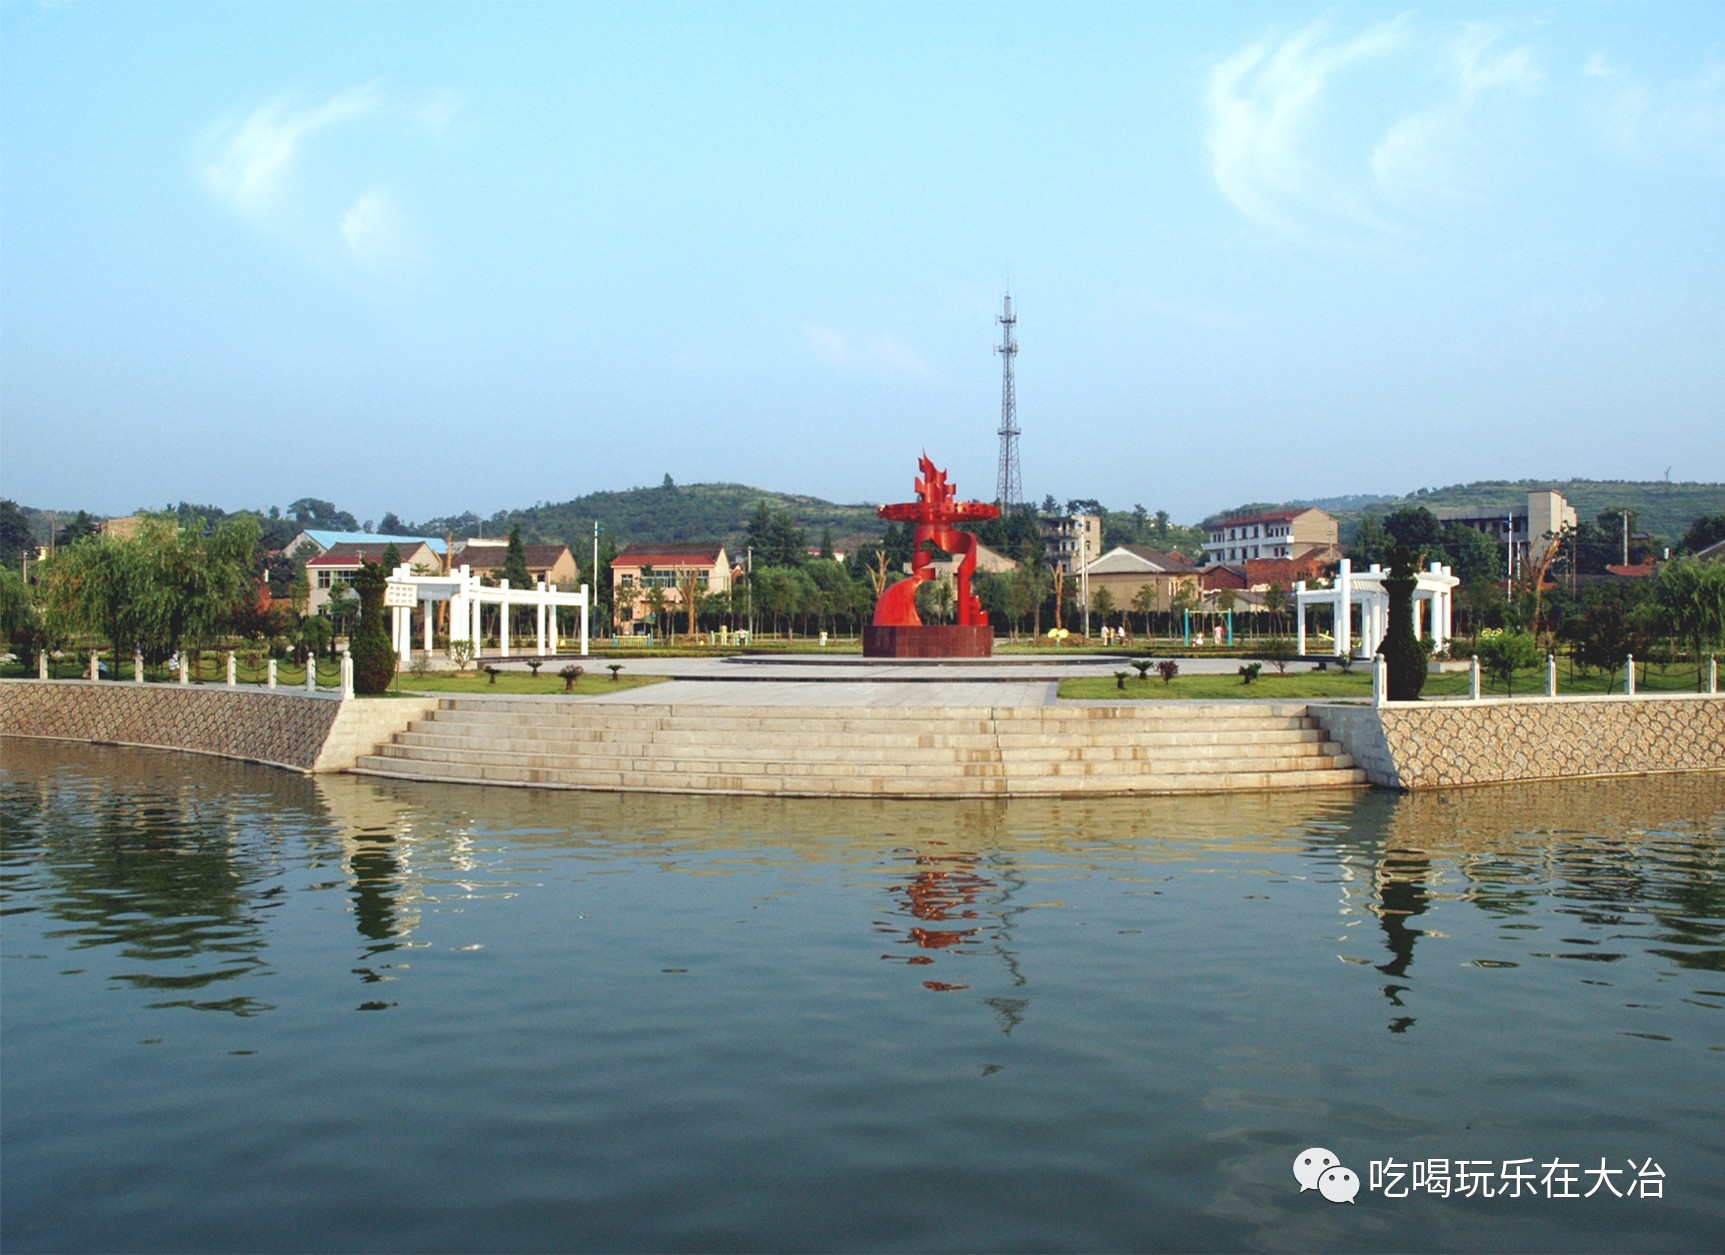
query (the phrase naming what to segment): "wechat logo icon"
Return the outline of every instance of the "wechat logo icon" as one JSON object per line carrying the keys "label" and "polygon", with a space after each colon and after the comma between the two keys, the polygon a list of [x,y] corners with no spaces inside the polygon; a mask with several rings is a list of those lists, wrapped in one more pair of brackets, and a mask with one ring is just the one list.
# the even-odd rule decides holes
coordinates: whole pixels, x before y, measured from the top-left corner
{"label": "wechat logo icon", "polygon": [[1294,1159],[1292,1170],[1303,1192],[1316,1188],[1328,1201],[1336,1203],[1353,1203],[1359,1189],[1359,1179],[1356,1173],[1340,1165],[1337,1156],[1329,1150],[1314,1146],[1304,1151]]}

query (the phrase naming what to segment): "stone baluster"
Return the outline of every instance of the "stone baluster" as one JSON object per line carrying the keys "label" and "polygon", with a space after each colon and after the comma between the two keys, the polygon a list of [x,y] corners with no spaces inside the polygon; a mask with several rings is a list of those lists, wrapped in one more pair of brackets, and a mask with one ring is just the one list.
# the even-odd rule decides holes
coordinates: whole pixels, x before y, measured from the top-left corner
{"label": "stone baluster", "polygon": [[344,651],[340,660],[341,694],[343,700],[354,698],[354,672],[352,659],[350,654]]}
{"label": "stone baluster", "polygon": [[1374,707],[1380,707],[1384,705],[1387,699],[1387,660],[1381,655],[1374,655],[1372,659],[1372,703]]}
{"label": "stone baluster", "polygon": [[237,656],[235,651],[230,650],[227,654],[226,667],[226,684],[230,687],[237,685]]}
{"label": "stone baluster", "polygon": [[1480,701],[1482,692],[1480,663],[1477,655],[1470,655],[1469,674],[1469,700]]}
{"label": "stone baluster", "polygon": [[266,686],[271,689],[276,688],[278,683],[278,665],[276,659],[272,658],[268,661],[267,668]]}
{"label": "stone baluster", "polygon": [[182,652],[178,656],[177,663],[179,684],[186,686],[189,682],[189,661],[186,653]]}
{"label": "stone baluster", "polygon": [[1636,677],[1634,656],[1631,654],[1626,656],[1625,681],[1625,695],[1632,696],[1636,694]]}
{"label": "stone baluster", "polygon": [[1557,693],[1557,669],[1555,657],[1553,653],[1548,652],[1546,659],[1545,678],[1545,692],[1547,697],[1555,697]]}
{"label": "stone baluster", "polygon": [[48,679],[48,653],[45,648],[38,653],[38,678],[44,681]]}
{"label": "stone baluster", "polygon": [[1708,693],[1716,695],[1719,691],[1718,686],[1718,661],[1716,656],[1709,656],[1707,689]]}
{"label": "stone baluster", "polygon": [[99,661],[98,654],[92,650],[89,663],[88,678],[93,681],[100,680]]}
{"label": "stone baluster", "polygon": [[144,664],[141,649],[135,649],[133,659],[134,683],[143,683],[144,677]]}
{"label": "stone baluster", "polygon": [[307,693],[315,693],[317,689],[317,657],[314,651],[308,649],[306,659],[305,689]]}

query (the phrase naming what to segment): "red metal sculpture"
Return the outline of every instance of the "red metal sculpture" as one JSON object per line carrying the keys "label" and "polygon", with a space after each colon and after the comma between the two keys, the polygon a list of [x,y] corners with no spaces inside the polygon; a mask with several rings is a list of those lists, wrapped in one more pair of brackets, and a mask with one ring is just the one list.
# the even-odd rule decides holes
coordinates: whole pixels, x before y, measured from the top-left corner
{"label": "red metal sculpture", "polygon": [[[925,453],[919,460],[920,477],[916,481],[917,501],[880,506],[878,513],[882,519],[916,523],[911,576],[888,587],[878,601],[871,630],[865,634],[865,654],[872,656],[975,656],[990,653],[991,633],[985,613],[971,589],[971,577],[976,565],[976,538],[954,526],[960,521],[978,521],[999,517],[998,505],[958,501],[944,471],[937,469]],[[929,542],[960,559],[955,571],[956,599],[956,627],[924,626],[914,603],[919,584],[935,578],[932,553],[925,547]]]}

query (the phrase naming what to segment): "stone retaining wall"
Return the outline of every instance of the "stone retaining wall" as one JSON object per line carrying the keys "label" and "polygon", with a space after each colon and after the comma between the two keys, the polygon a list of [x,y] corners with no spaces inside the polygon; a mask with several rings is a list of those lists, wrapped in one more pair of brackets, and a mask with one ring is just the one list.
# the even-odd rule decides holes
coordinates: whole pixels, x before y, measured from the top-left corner
{"label": "stone retaining wall", "polygon": [[1382,707],[1311,703],[1310,714],[1346,748],[1374,785],[1413,790],[1458,785],[1687,771],[1725,770],[1725,696],[1666,694],[1640,697],[1491,699],[1476,701],[1389,704]]}
{"label": "stone retaining wall", "polygon": [[342,700],[333,695],[310,695],[298,690],[145,684],[105,681],[20,681],[0,681],[0,734],[182,750],[252,761],[305,772],[344,770],[436,704],[433,698]]}

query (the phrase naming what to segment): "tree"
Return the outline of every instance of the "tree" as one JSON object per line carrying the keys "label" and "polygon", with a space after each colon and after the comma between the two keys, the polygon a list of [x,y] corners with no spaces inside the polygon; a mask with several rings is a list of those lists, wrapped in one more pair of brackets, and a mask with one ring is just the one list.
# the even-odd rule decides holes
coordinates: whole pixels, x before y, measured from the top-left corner
{"label": "tree", "polygon": [[699,594],[699,572],[691,567],[677,572],[675,577],[681,605],[686,613],[687,631],[692,637],[697,629],[697,621]]}
{"label": "tree", "polygon": [[1725,512],[1714,514],[1704,514],[1695,519],[1682,537],[1678,547],[1684,553],[1695,553],[1725,538]]}
{"label": "tree", "polygon": [[1109,589],[1105,587],[1094,589],[1091,596],[1091,609],[1101,620],[1103,624],[1107,624],[1108,618],[1116,612],[1116,606],[1112,595]]}
{"label": "tree", "polygon": [[1286,593],[1280,582],[1272,582],[1264,592],[1264,608],[1271,618],[1273,631],[1280,633],[1282,625],[1282,616],[1287,603]]}
{"label": "tree", "polygon": [[228,519],[206,537],[200,519],[180,528],[170,516],[146,516],[135,535],[124,538],[87,537],[57,553],[45,574],[45,604],[57,622],[100,634],[114,646],[116,674],[121,656],[137,649],[150,661],[160,661],[179,648],[202,648],[231,626],[237,608],[256,598],[251,569],[259,527],[248,515]]}
{"label": "tree", "polygon": [[394,677],[397,659],[386,623],[384,591],[389,576],[379,564],[367,561],[353,574],[352,583],[359,599],[359,619],[349,649],[353,662],[355,692],[364,695],[378,694],[386,691]]}
{"label": "tree", "polygon": [[1425,683],[1427,671],[1426,655],[1414,632],[1412,595],[1417,584],[1414,556],[1407,545],[1398,543],[1392,551],[1392,564],[1382,583],[1389,600],[1387,631],[1378,652],[1385,658],[1387,671],[1387,695],[1391,701],[1416,701]]}
{"label": "tree", "polygon": [[1671,631],[1691,648],[1698,665],[1707,646],[1719,643],[1725,636],[1725,566],[1685,556],[1668,563],[1661,569],[1653,590],[1653,597]]}
{"label": "tree", "polygon": [[34,537],[27,519],[19,505],[13,499],[0,500],[0,566],[17,567],[21,554],[33,557],[36,546]]}
{"label": "tree", "polygon": [[1144,634],[1149,637],[1151,631],[1151,622],[1150,617],[1155,608],[1156,594],[1154,587],[1148,583],[1140,586],[1132,598],[1131,608],[1144,616]]}
{"label": "tree", "polygon": [[386,535],[400,535],[407,534],[410,529],[393,511],[386,511],[377,525],[379,532]]}
{"label": "tree", "polygon": [[288,515],[303,529],[329,530],[347,532],[356,532],[360,530],[359,524],[351,513],[337,510],[333,503],[319,499],[303,498],[292,503],[288,508]]}
{"label": "tree", "polygon": [[1607,692],[1615,683],[1616,673],[1630,654],[1646,655],[1649,639],[1646,624],[1645,585],[1618,582],[1590,586],[1585,595],[1580,614],[1564,631],[1572,643],[1572,658],[1584,667],[1605,670],[1608,678]]}
{"label": "tree", "polygon": [[1482,669],[1494,677],[1504,681],[1508,695],[1513,695],[1513,682],[1515,671],[1536,667],[1543,655],[1537,640],[1531,633],[1517,631],[1489,630],[1481,635],[1477,647]]}

